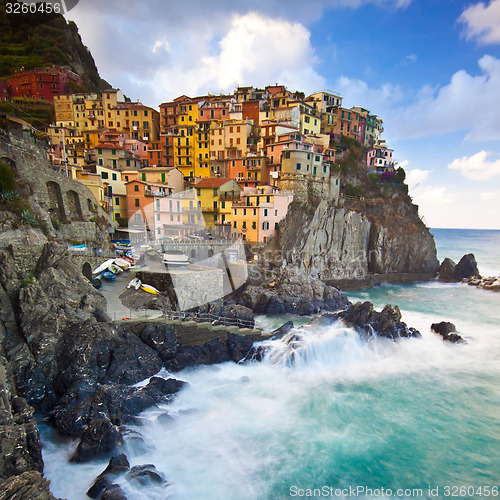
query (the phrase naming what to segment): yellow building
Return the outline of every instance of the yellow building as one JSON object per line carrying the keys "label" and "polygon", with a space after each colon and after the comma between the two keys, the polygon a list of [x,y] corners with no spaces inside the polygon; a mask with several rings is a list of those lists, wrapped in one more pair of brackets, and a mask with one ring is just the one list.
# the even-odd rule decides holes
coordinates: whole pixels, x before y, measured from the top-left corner
{"label": "yellow building", "polygon": [[106,201],[104,184],[99,174],[90,172],[85,170],[77,170],[77,180],[89,188],[92,193],[97,201],[104,210],[109,213],[109,202],[107,199]]}
{"label": "yellow building", "polygon": [[241,192],[241,189],[233,179],[221,178],[206,178],[199,181],[195,186],[197,196],[205,222],[208,227],[213,226],[220,221],[219,212],[221,207],[221,203],[225,203],[222,213],[226,215],[229,213],[226,207],[226,202],[238,199]]}
{"label": "yellow building", "polygon": [[120,220],[118,219],[128,220],[127,203],[127,198],[126,181],[122,177],[121,172],[102,166],[97,165],[93,166],[94,172],[100,176],[104,187],[104,198],[108,203],[109,209],[109,213],[113,220]]}

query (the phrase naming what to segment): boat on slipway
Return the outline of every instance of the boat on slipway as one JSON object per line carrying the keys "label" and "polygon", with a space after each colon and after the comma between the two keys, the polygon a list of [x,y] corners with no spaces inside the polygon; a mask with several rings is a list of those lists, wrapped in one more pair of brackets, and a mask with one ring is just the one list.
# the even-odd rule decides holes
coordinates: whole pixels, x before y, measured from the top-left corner
{"label": "boat on slipway", "polygon": [[162,254],[163,258],[163,264],[170,266],[189,266],[189,258],[184,252],[178,251],[173,250],[171,251],[167,251]]}

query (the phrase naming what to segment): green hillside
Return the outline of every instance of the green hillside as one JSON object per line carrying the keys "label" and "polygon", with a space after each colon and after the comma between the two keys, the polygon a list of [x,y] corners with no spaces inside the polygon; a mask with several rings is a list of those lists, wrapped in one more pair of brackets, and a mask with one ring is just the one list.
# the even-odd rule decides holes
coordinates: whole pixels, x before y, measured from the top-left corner
{"label": "green hillside", "polygon": [[[101,79],[92,56],[88,49],[82,43],[76,24],[72,21],[68,22],[59,14],[47,14],[38,12],[34,14],[7,14],[6,4],[8,0],[0,0],[0,79],[4,80],[18,70],[54,65],[63,66],[81,75],[85,89],[93,91],[111,87],[108,83]],[[74,88],[78,91],[83,89]]]}

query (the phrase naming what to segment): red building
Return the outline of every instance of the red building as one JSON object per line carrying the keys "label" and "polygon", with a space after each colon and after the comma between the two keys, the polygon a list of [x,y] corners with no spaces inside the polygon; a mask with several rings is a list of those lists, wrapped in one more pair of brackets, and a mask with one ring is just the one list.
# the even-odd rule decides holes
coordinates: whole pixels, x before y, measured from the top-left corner
{"label": "red building", "polygon": [[9,85],[12,97],[24,97],[54,101],[54,95],[70,94],[75,93],[72,84],[82,86],[81,76],[65,68],[57,67],[45,67],[16,73],[11,77],[6,80]]}

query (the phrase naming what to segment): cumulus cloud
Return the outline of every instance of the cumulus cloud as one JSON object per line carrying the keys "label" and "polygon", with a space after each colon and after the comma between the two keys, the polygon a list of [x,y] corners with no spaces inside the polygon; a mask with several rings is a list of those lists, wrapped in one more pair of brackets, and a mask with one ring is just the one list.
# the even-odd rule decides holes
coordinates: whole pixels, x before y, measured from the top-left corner
{"label": "cumulus cloud", "polygon": [[488,201],[498,199],[500,195],[499,194],[498,192],[484,192],[486,193],[482,193],[478,196],[482,199]]}
{"label": "cumulus cloud", "polygon": [[461,15],[458,20],[466,25],[464,34],[467,39],[475,39],[482,44],[495,44],[500,43],[500,0],[493,0],[487,5],[483,2],[467,7]]}
{"label": "cumulus cloud", "polygon": [[[85,0],[70,11],[66,17],[77,22],[84,43],[88,45],[104,78],[133,98],[149,96],[147,104],[155,106],[159,103],[176,97],[181,93],[205,93],[209,90],[201,85],[213,85],[210,91],[235,90],[226,86],[238,83],[244,85],[255,84],[254,75],[263,75],[258,81],[266,84],[278,82],[307,91],[310,85],[312,92],[323,86],[324,81],[314,70],[315,61],[307,26],[319,20],[326,10],[340,8],[360,8],[371,3],[390,11],[407,7],[412,0],[312,0],[306,3],[301,0],[254,0],[251,4],[229,0],[166,2],[162,0],[149,0],[145,2],[124,2],[120,0]],[[242,22],[256,21],[256,26],[243,26]],[[229,59],[243,56],[247,61]],[[287,62],[288,68],[281,64],[279,58]],[[266,43],[257,37],[268,37]],[[213,69],[219,63],[218,70]]]}
{"label": "cumulus cloud", "polygon": [[227,31],[211,52],[196,58],[184,59],[185,63],[179,59],[179,54],[172,54],[174,65],[161,67],[157,72],[156,84],[164,96],[175,96],[183,93],[194,95],[204,94],[208,91],[215,93],[232,91],[236,86],[251,84],[261,87],[274,82],[283,83],[293,90],[311,91],[325,86],[325,80],[314,69],[316,58],[310,42],[310,33],[303,25],[282,20],[272,19],[256,13],[233,16]]}
{"label": "cumulus cloud", "polygon": [[456,194],[453,194],[449,188],[445,187],[428,187],[425,191],[421,191],[418,195],[418,203],[424,202],[428,205],[446,205],[452,203],[456,198]]}
{"label": "cumulus cloud", "polygon": [[466,139],[472,141],[496,140],[500,139],[500,99],[498,99],[498,90],[500,86],[500,60],[486,54],[477,62],[482,74],[473,76],[462,70],[455,73],[448,84],[440,88],[423,87],[420,92],[416,101],[411,105],[388,110],[386,117],[386,123],[390,122],[391,128],[396,134],[398,138],[413,138],[459,131],[467,131]]}
{"label": "cumulus cloud", "polygon": [[489,179],[500,174],[500,160],[493,161],[489,161],[488,158],[492,153],[483,150],[469,157],[465,156],[454,160],[447,167],[453,170],[458,170],[466,178],[474,180],[484,180]]}
{"label": "cumulus cloud", "polygon": [[409,168],[406,172],[406,181],[411,190],[413,188],[418,184],[425,182],[428,178],[432,170],[413,169],[409,170]]}

